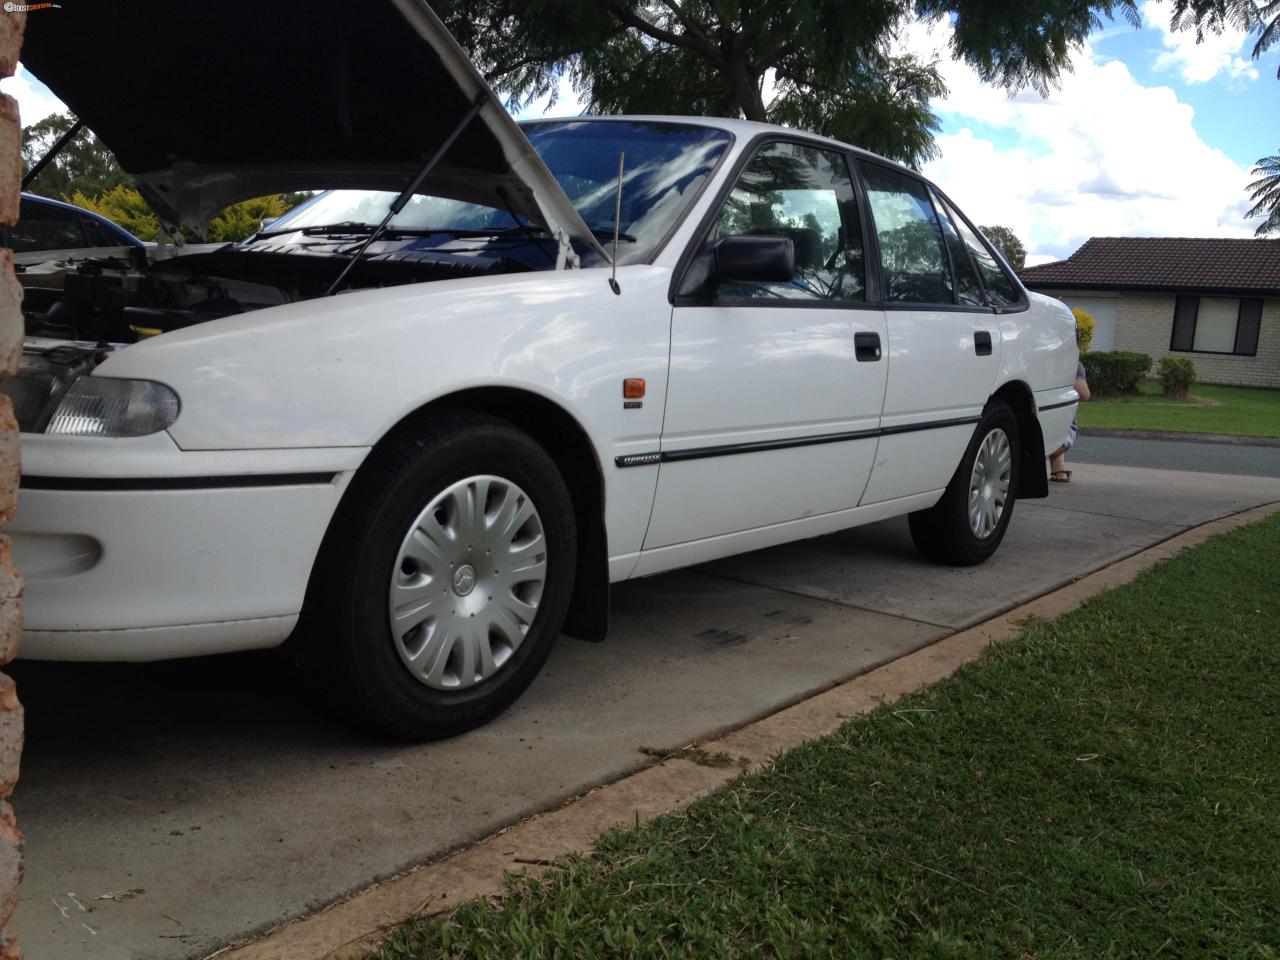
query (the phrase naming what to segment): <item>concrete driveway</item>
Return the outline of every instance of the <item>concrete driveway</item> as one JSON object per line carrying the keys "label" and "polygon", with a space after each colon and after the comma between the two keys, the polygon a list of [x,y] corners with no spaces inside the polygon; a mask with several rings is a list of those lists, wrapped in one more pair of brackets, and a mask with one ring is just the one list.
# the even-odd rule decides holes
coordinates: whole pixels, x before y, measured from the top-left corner
{"label": "concrete driveway", "polygon": [[418,747],[370,743],[317,714],[291,690],[289,674],[268,654],[140,666],[16,664],[14,671],[28,717],[28,739],[15,806],[27,840],[27,872],[14,928],[30,958],[195,958],[429,859],[653,761],[640,748],[670,748],[752,720],[1200,523],[1280,498],[1280,480],[1076,463],[1073,483],[1053,486],[1049,500],[1020,502],[1002,551],[984,567],[960,570],[931,567],[916,557],[901,519],[618,587],[614,595],[613,633],[602,645],[563,640],[544,673],[518,705],[490,726],[452,741]]}

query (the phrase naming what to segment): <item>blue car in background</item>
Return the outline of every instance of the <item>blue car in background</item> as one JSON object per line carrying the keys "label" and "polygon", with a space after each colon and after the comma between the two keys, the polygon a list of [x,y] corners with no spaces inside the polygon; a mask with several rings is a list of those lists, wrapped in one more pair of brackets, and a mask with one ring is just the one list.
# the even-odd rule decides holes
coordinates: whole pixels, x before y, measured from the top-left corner
{"label": "blue car in background", "polygon": [[146,248],[144,242],[109,220],[91,211],[63,202],[27,193],[22,193],[19,222],[3,231],[3,244],[13,250],[16,263],[21,266],[57,260],[67,260],[116,255],[128,255],[131,250]]}

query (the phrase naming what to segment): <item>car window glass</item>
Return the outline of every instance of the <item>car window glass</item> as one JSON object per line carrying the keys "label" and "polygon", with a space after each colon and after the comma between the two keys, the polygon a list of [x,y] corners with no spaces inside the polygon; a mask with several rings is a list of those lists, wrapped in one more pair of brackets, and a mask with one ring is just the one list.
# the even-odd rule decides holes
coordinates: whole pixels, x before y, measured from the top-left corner
{"label": "car window glass", "polygon": [[75,212],[43,204],[24,201],[21,205],[19,223],[10,230],[11,249],[16,253],[46,250],[79,249],[91,246],[80,226],[80,216]]}
{"label": "car window glass", "polygon": [[879,243],[884,276],[885,300],[893,302],[930,303],[954,303],[952,279],[944,249],[942,231],[924,183],[914,178],[874,163],[863,163],[861,167],[867,187],[868,199]]}
{"label": "car window glass", "polygon": [[1000,307],[1013,305],[1022,301],[1017,287],[982,241],[968,226],[952,205],[944,203],[945,207],[969,250],[980,274],[990,303],[994,306]]}
{"label": "car window glass", "polygon": [[763,145],[744,168],[723,207],[711,241],[733,235],[778,236],[792,240],[795,257],[795,273],[791,283],[722,283],[716,291],[718,300],[771,299],[860,301],[865,299],[865,271],[860,222],[851,178],[843,154],[793,143],[777,142]]}
{"label": "car window glass", "polygon": [[91,246],[100,247],[112,247],[123,246],[127,244],[127,239],[110,227],[100,222],[83,216],[81,220],[81,225]]}
{"label": "car window glass", "polygon": [[[981,306],[985,304],[982,287],[979,281],[977,272],[969,256],[967,249],[950,216],[942,212],[939,219],[947,249],[950,255],[955,284],[957,302],[963,305]],[[943,204],[935,192],[931,191],[936,211],[943,211]]]}

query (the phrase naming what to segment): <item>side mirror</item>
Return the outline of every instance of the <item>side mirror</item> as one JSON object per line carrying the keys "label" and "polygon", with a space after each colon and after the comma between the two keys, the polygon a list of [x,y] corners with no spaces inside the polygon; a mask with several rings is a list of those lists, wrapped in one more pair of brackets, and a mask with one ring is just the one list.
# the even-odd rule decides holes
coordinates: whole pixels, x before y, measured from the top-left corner
{"label": "side mirror", "polygon": [[789,283],[794,277],[795,257],[793,241],[786,237],[761,235],[735,235],[721,238],[699,252],[689,265],[677,295],[697,301],[709,300],[714,297],[718,284],[726,282],[739,283]]}
{"label": "side mirror", "polygon": [[778,236],[734,235],[719,239],[712,245],[712,275],[715,282],[753,283],[788,283],[794,278],[795,266],[794,244],[790,238]]}
{"label": "side mirror", "polygon": [[258,227],[257,232],[261,232],[267,229],[279,219],[279,217],[269,217],[271,216],[262,218]]}

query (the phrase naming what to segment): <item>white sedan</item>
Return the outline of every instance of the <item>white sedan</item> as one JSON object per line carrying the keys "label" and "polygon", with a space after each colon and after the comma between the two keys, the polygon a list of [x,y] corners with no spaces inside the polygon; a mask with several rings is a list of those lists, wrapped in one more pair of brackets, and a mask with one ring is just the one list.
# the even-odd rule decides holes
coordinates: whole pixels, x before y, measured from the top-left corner
{"label": "white sedan", "polygon": [[[88,7],[29,27],[23,62],[95,128],[165,215],[199,224],[232,200],[276,190],[332,187],[244,243],[141,267],[103,265],[73,278],[58,322],[75,328],[72,340],[49,340],[34,314],[20,374],[4,385],[21,420],[24,471],[13,548],[27,581],[22,656],[44,659],[145,660],[277,646],[288,640],[358,722],[398,736],[452,735],[496,716],[530,684],[560,633],[597,640],[607,632],[609,583],[905,514],[922,553],[945,564],[978,564],[997,550],[1018,498],[1046,495],[1045,450],[1065,434],[1076,407],[1074,319],[1061,303],[1025,290],[998,254],[940,189],[909,169],[833,140],[744,121],[661,117],[555,120],[516,126],[424,3],[372,3],[360,20],[319,16],[306,42],[344,44],[343,31],[375,30],[378,43],[352,42],[319,67],[351,73],[336,110],[332,83],[307,101],[307,84],[293,76],[272,137],[243,135],[253,111],[191,104],[199,85],[147,85],[146,106],[163,124],[139,124],[83,63],[99,36],[151,36],[149,15]],[[243,57],[214,89],[230,103],[242,85],[265,97],[281,55],[251,44],[288,33],[201,5],[191,38],[176,30],[140,63],[226,48]],[[266,19],[312,17],[329,2],[264,4]],[[251,46],[209,43],[224,28]]]}

